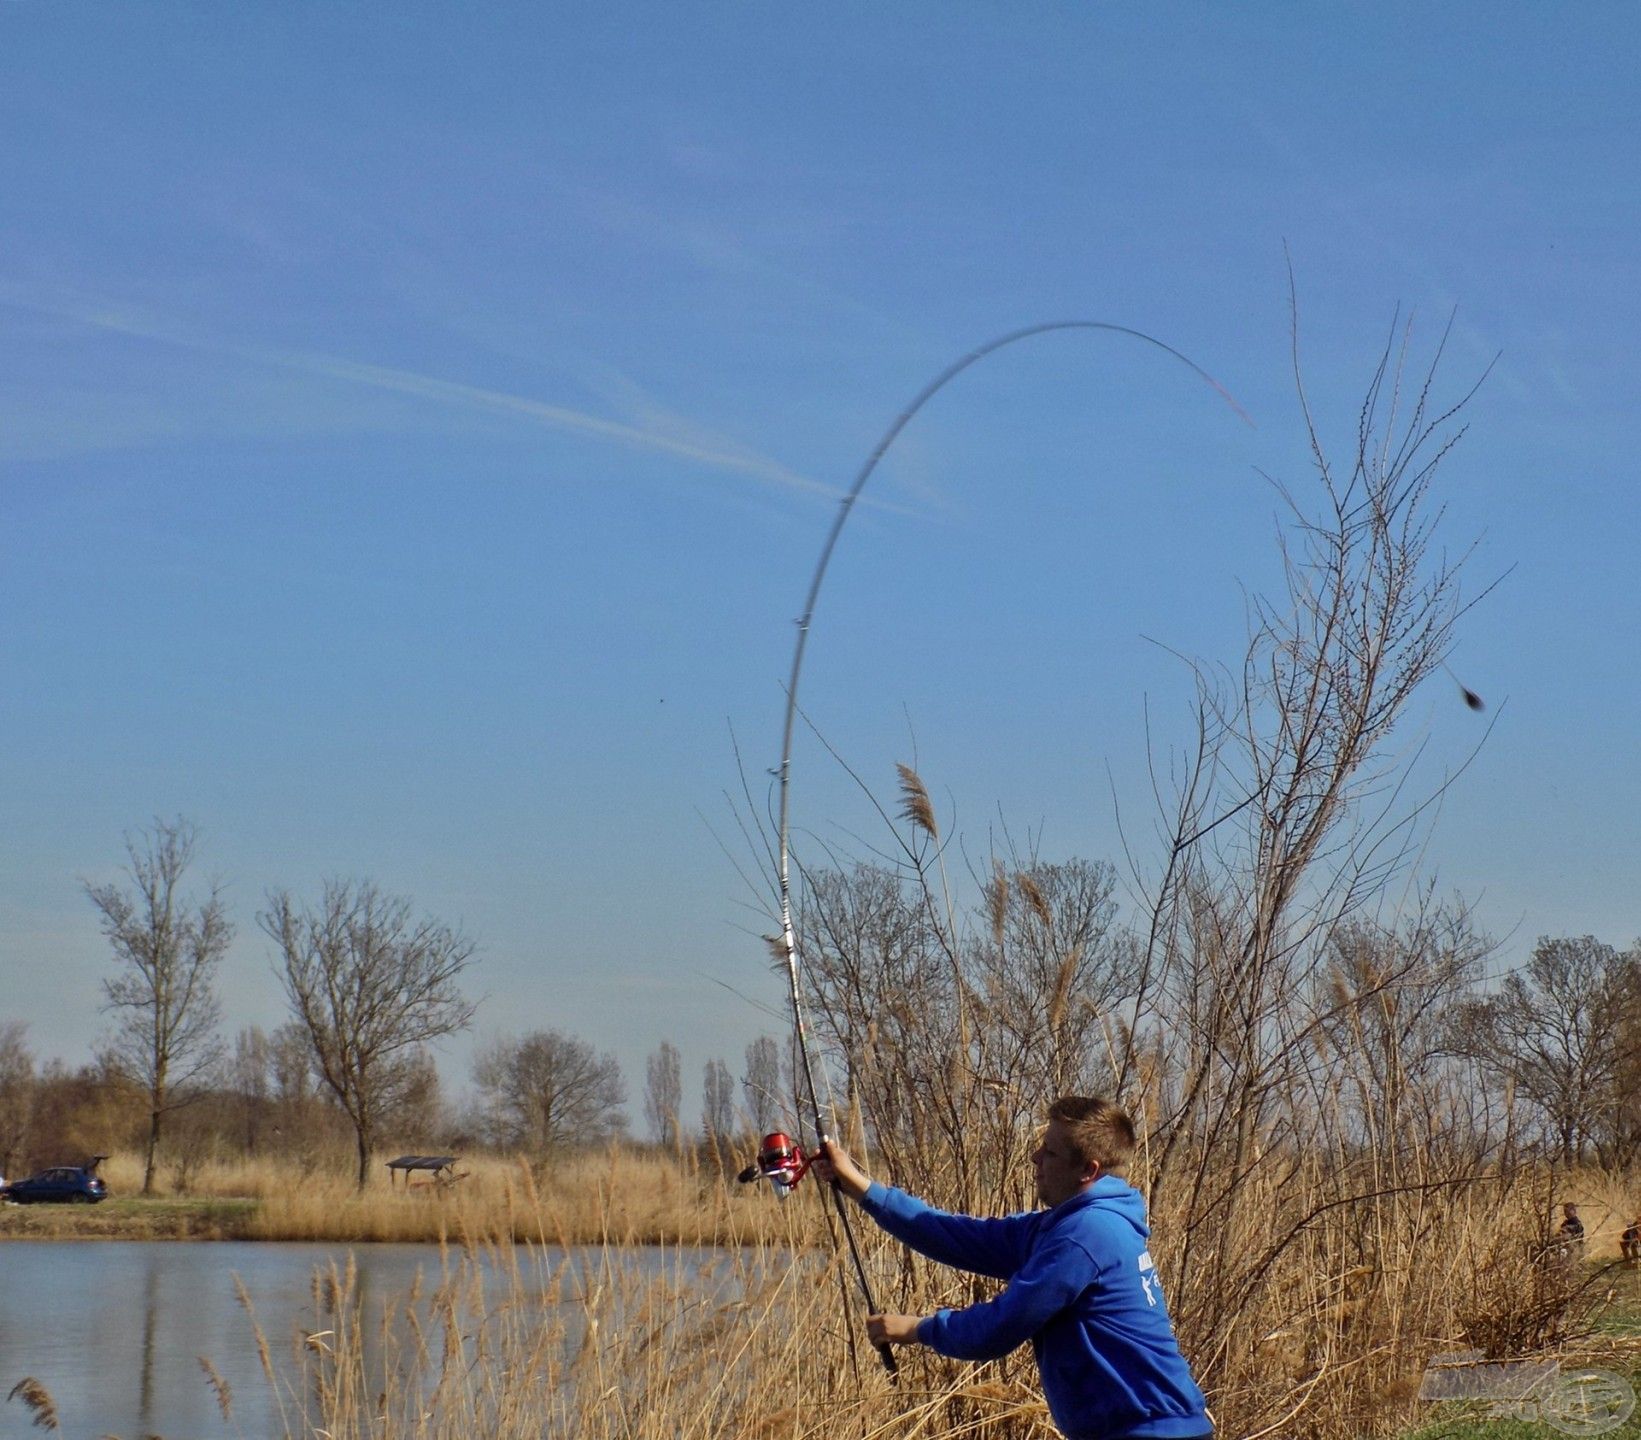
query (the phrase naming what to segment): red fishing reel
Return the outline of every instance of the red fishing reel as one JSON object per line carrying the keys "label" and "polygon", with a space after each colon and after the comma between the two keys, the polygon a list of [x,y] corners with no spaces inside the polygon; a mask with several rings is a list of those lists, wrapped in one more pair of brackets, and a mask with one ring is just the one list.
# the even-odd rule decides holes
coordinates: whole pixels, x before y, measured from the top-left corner
{"label": "red fishing reel", "polygon": [[739,1173],[740,1183],[750,1183],[761,1177],[769,1181],[777,1197],[783,1199],[792,1191],[807,1172],[816,1157],[805,1153],[799,1144],[783,1132],[773,1132],[764,1136],[755,1162]]}

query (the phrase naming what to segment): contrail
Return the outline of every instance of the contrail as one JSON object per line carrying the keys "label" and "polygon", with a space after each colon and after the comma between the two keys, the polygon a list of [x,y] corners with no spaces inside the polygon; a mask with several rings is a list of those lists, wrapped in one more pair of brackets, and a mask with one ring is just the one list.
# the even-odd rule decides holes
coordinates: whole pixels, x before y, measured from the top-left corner
{"label": "contrail", "polygon": [[737,473],[790,490],[836,498],[842,490],[800,474],[768,458],[738,447],[692,442],[513,393],[478,387],[406,370],[360,362],[322,353],[253,347],[211,338],[127,309],[101,306],[45,304],[0,291],[0,303],[120,334],[205,353],[232,356],[254,364],[276,367],[467,409],[514,416],[549,428],[584,435],[648,451],[671,455]]}

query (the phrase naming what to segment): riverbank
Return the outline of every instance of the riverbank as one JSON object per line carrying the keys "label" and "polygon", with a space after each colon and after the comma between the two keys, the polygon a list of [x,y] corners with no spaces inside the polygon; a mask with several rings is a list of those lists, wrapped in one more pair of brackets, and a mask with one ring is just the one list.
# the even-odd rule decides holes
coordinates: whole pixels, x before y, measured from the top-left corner
{"label": "riverbank", "polygon": [[95,1205],[0,1205],[0,1241],[301,1241],[339,1243],[535,1242],[568,1246],[605,1244],[632,1245],[742,1246],[795,1240],[789,1227],[778,1223],[779,1217],[751,1212],[731,1213],[729,1197],[704,1197],[699,1209],[628,1217],[616,1232],[578,1221],[546,1204],[514,1204],[494,1213],[487,1206],[368,1195],[337,1200],[316,1209],[302,1198],[202,1197],[117,1198]]}
{"label": "riverbank", "polygon": [[800,1212],[815,1220],[807,1207],[782,1206],[763,1185],[744,1187],[684,1158],[613,1149],[566,1159],[540,1171],[520,1161],[486,1157],[461,1162],[451,1183],[392,1184],[385,1172],[361,1193],[348,1177],[264,1161],[200,1165],[179,1185],[175,1176],[163,1176],[155,1196],[140,1196],[141,1168],[135,1157],[115,1155],[102,1167],[111,1197],[98,1205],[0,1205],[0,1240],[205,1240],[417,1243],[422,1242],[739,1246],[804,1244],[805,1236],[793,1232]]}
{"label": "riverbank", "polygon": [[95,1205],[0,1205],[0,1240],[41,1241],[87,1240],[155,1241],[168,1240],[237,1240],[254,1238],[251,1232],[260,1202],[254,1199],[166,1197],[149,1199],[117,1198]]}

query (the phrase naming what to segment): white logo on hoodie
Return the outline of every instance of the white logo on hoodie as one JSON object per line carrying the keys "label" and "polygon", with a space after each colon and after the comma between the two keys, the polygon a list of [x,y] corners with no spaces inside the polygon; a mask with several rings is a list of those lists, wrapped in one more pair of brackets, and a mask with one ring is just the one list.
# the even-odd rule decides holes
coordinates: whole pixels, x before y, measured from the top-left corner
{"label": "white logo on hoodie", "polygon": [[1148,1250],[1141,1252],[1138,1258],[1138,1267],[1142,1284],[1148,1305],[1155,1307],[1157,1303],[1157,1292],[1152,1288],[1158,1284],[1154,1264]]}

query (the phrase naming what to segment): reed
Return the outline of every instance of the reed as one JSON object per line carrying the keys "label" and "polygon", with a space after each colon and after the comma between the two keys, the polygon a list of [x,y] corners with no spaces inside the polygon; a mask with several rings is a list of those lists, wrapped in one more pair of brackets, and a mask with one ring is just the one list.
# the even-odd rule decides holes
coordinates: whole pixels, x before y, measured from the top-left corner
{"label": "reed", "polygon": [[[783,1205],[761,1190],[754,1206],[769,1218],[764,1237],[748,1242],[743,1228],[721,1232],[711,1253],[668,1244],[642,1269],[614,1239],[567,1259],[546,1241],[472,1240],[442,1248],[436,1282],[387,1312],[366,1314],[350,1266],[331,1267],[316,1278],[313,1330],[297,1371],[279,1375],[292,1434],[442,1440],[479,1434],[500,1437],[576,1436],[578,1440],[856,1436],[863,1440],[966,1436],[981,1440],[1044,1440],[1053,1433],[1025,1357],[979,1366],[953,1363],[917,1349],[902,1351],[902,1380],[891,1386],[864,1345],[816,1193],[803,1190]],[[1193,1338],[1222,1435],[1359,1440],[1405,1434],[1427,1417],[1416,1397],[1420,1374],[1432,1351],[1485,1342],[1526,1317],[1556,1316],[1555,1348],[1569,1358],[1598,1352],[1608,1369],[1641,1366],[1641,1339],[1593,1335],[1589,1327],[1607,1300],[1608,1276],[1585,1264],[1546,1266],[1523,1244],[1540,1224],[1538,1188],[1482,1183],[1397,1218],[1405,1227],[1372,1265],[1359,1264],[1344,1225],[1287,1254],[1246,1316],[1260,1335]],[[922,1311],[973,1299],[971,1282],[915,1260],[877,1234],[866,1235],[869,1266],[892,1307]],[[1275,1215],[1320,1194],[1303,1186],[1290,1195],[1261,1194]]]}
{"label": "reed", "polygon": [[[398,1216],[433,1215],[441,1241],[428,1281],[386,1308],[366,1306],[349,1259],[317,1270],[300,1347],[271,1346],[256,1324],[255,1295],[241,1292],[286,1436],[451,1440],[459,1437],[715,1437],[1044,1440],[1052,1434],[1027,1354],[975,1366],[903,1349],[901,1383],[890,1386],[864,1343],[853,1289],[832,1250],[820,1194],[808,1184],[782,1203],[764,1186],[739,1187],[692,1163],[615,1149],[569,1162],[540,1179],[519,1163],[477,1161],[471,1178],[441,1196],[382,1190],[360,1198],[344,1178],[303,1206],[263,1204],[288,1232],[336,1212],[328,1227],[376,1231],[383,1238],[421,1238]],[[1153,1217],[1162,1276],[1223,1436],[1363,1440],[1405,1434],[1427,1418],[1416,1389],[1431,1354],[1471,1346],[1502,1354],[1534,1349],[1632,1374],[1641,1366],[1641,1334],[1608,1325],[1614,1300],[1641,1316],[1641,1273],[1611,1267],[1612,1235],[1630,1194],[1622,1176],[1524,1169],[1483,1174],[1463,1184],[1338,1205],[1283,1249],[1225,1329],[1213,1330],[1214,1284],[1241,1285],[1242,1270],[1218,1276],[1198,1259],[1184,1283],[1184,1200],[1162,1196]],[[1342,1178],[1320,1159],[1297,1157],[1292,1167],[1253,1174],[1229,1248],[1251,1256],[1267,1252],[1295,1220],[1335,1202]],[[916,1313],[973,1302],[987,1287],[916,1258],[868,1227],[861,1236],[875,1289],[887,1308]],[[1587,1260],[1544,1258],[1540,1244],[1561,1198],[1579,1200],[1590,1231]],[[225,1418],[245,1402],[219,1382],[217,1355],[199,1362]],[[215,1172],[214,1184],[278,1183],[279,1166]],[[44,1388],[21,1382],[13,1403],[36,1417],[54,1413]],[[961,1182],[936,1167],[925,1179],[936,1191]],[[664,1235],[636,1264],[634,1240]]]}
{"label": "reed", "polygon": [[231,1239],[332,1242],[540,1241],[544,1236],[565,1244],[674,1245],[785,1243],[785,1224],[746,1190],[688,1151],[681,1155],[614,1146],[541,1164],[520,1157],[478,1156],[461,1160],[456,1181],[438,1184],[421,1175],[410,1184],[383,1179],[361,1193],[342,1163],[330,1170],[309,1169],[268,1158],[207,1160],[192,1168],[185,1191],[161,1167],[154,1197],[139,1199],[143,1159],[136,1153],[116,1153],[102,1167],[113,1198],[98,1207],[7,1207],[0,1211],[0,1235],[34,1238]]}

